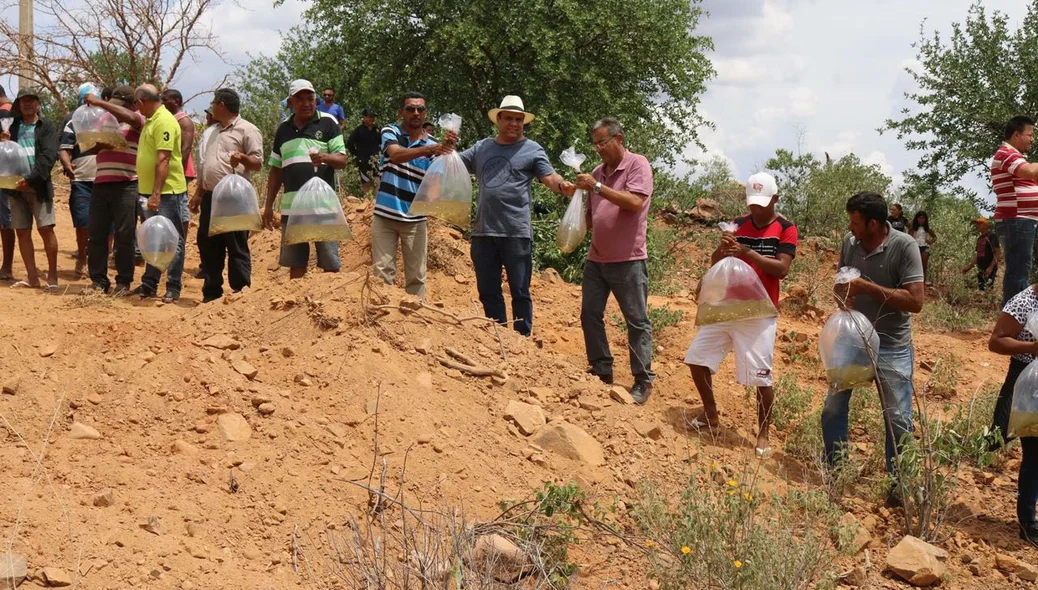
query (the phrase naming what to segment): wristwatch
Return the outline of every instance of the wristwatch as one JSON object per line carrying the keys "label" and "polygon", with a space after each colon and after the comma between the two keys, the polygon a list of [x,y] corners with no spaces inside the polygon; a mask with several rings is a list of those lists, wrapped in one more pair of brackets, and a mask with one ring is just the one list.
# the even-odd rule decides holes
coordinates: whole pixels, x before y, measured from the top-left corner
{"label": "wristwatch", "polygon": [[602,183],[597,181],[592,190],[596,194],[600,194],[602,189]]}

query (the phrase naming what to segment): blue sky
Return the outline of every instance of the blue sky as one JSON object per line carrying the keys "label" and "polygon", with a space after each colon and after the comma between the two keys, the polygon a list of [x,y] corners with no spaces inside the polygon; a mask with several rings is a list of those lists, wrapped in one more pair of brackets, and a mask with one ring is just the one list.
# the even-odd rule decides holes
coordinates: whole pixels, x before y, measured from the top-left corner
{"label": "blue sky", "polygon": [[[714,38],[715,50],[710,56],[718,73],[703,99],[703,113],[717,128],[702,131],[708,155],[726,158],[740,179],[760,169],[778,147],[821,154],[827,151],[834,159],[852,151],[867,162],[877,164],[898,182],[903,171],[914,166],[918,156],[906,151],[892,133],[879,134],[876,128],[906,105],[903,94],[914,86],[904,68],[916,65],[913,43],[918,40],[921,23],[926,31],[949,32],[951,23],[965,19],[971,0],[704,0],[701,6],[710,14],[701,21],[700,32]],[[302,0],[287,0],[276,9],[270,0],[247,0],[240,7],[226,0],[211,14],[214,29],[220,34],[227,64],[210,55],[202,57],[192,70],[206,74],[193,76],[189,68],[177,83],[186,96],[208,87],[238,64],[248,60],[248,54],[272,54],[278,50],[280,34],[299,22],[308,3]],[[1022,20],[1027,4],[1018,0],[986,0],[986,8],[1008,13],[1014,26]],[[204,108],[204,97],[187,106],[194,111]],[[685,154],[701,158],[699,150],[691,145]],[[16,18],[9,11],[3,18]],[[1,81],[9,89],[11,80]]]}

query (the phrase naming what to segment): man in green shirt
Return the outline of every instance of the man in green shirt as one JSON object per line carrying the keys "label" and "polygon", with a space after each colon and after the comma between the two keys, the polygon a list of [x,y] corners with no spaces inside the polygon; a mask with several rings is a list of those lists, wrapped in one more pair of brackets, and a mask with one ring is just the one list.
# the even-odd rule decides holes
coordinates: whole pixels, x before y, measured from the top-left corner
{"label": "man in green shirt", "polygon": [[[138,145],[137,159],[138,189],[145,219],[159,214],[171,220],[178,231],[179,241],[175,256],[167,271],[167,289],[162,301],[172,303],[179,299],[182,286],[185,240],[183,212],[179,202],[186,197],[187,187],[182,160],[181,143],[181,127],[173,115],[166,109],[156,88],[148,83],[136,89],[135,97],[140,113],[146,117]],[[142,283],[134,292],[144,298],[155,297],[162,271],[148,264],[142,279]]]}

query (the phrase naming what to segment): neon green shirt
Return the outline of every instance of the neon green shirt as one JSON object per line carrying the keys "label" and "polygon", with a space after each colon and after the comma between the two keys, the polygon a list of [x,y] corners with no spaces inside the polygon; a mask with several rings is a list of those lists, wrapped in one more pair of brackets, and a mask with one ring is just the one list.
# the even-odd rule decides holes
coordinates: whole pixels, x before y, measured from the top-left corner
{"label": "neon green shirt", "polygon": [[154,114],[147,119],[142,129],[138,145],[137,160],[138,190],[141,195],[151,195],[154,187],[156,167],[159,151],[170,151],[169,171],[160,194],[182,194],[187,192],[187,187],[182,160],[181,145],[181,128],[176,119],[164,106],[160,106]]}

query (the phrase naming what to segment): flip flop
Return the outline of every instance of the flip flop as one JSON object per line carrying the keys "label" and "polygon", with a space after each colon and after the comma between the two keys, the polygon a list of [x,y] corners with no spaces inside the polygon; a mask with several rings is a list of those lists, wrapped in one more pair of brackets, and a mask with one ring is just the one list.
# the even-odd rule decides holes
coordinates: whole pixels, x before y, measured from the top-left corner
{"label": "flip flop", "polygon": [[56,284],[52,284],[46,283],[44,289],[44,291],[50,293],[54,293],[58,292],[59,288],[60,287]]}
{"label": "flip flop", "polygon": [[698,416],[690,420],[686,420],[685,423],[687,427],[698,431],[705,428],[712,432],[718,430],[720,426],[719,422],[711,425],[707,419],[700,419],[704,416]]}
{"label": "flip flop", "polygon": [[28,281],[20,280],[10,285],[10,288],[40,288],[38,287],[33,287]]}

